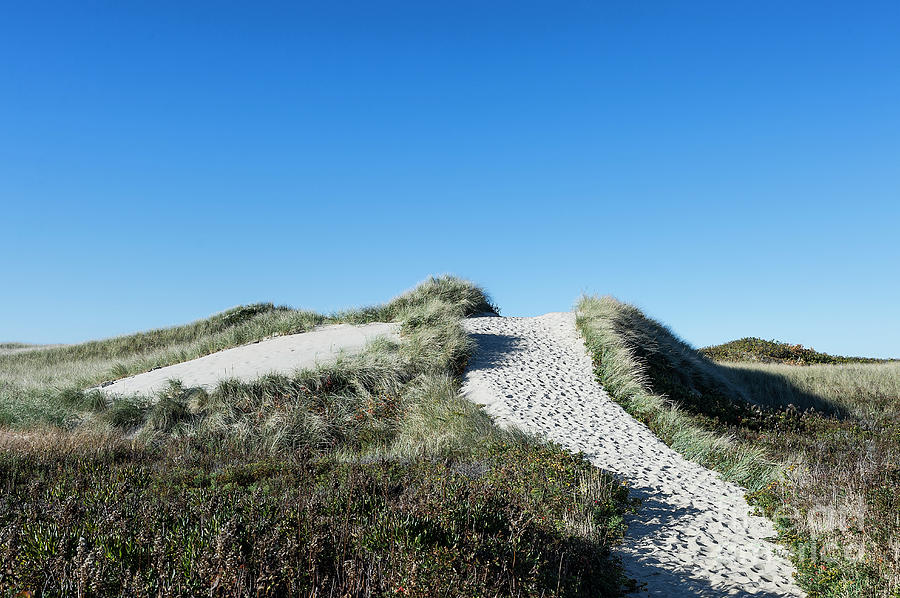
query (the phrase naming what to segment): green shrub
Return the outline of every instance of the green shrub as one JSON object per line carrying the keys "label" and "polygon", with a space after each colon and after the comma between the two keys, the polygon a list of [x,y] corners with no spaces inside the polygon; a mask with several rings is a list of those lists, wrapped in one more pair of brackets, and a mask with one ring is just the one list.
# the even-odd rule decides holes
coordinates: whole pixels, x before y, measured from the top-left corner
{"label": "green shrub", "polygon": [[889,361],[880,359],[856,357],[835,356],[815,351],[811,348],[806,348],[799,344],[793,344],[772,340],[765,340],[754,337],[748,337],[722,344],[699,349],[700,353],[711,359],[719,361],[755,361],[775,363],[785,363],[797,365],[859,363],[877,363]]}
{"label": "green shrub", "polygon": [[140,398],[132,398],[117,398],[112,401],[108,409],[100,415],[101,420],[106,422],[115,427],[127,431],[137,428],[143,424],[150,407],[148,402]]}
{"label": "green shrub", "polygon": [[191,403],[198,404],[204,402],[206,398],[206,392],[200,388],[185,388],[179,381],[170,381],[167,388],[158,393],[156,401],[149,409],[146,424],[152,430],[162,432],[171,432],[177,425],[194,418],[190,407]]}
{"label": "green shrub", "polygon": [[61,406],[79,410],[102,411],[107,407],[108,401],[100,391],[95,389],[87,391],[75,388],[68,388],[60,391],[53,397],[53,401]]}

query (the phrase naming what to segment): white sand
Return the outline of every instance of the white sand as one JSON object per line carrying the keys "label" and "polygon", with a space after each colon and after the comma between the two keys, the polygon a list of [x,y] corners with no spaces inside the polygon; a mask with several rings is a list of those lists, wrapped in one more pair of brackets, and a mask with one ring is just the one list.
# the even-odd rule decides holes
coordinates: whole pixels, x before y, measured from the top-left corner
{"label": "white sand", "polygon": [[220,380],[231,379],[252,380],[269,373],[289,374],[299,369],[308,368],[335,359],[341,354],[351,354],[362,350],[366,343],[379,336],[386,336],[399,341],[399,325],[392,323],[374,323],[358,326],[343,324],[324,326],[308,332],[271,338],[259,342],[217,352],[206,356],[115,381],[100,390],[110,395],[150,395],[164,388],[169,380],[180,380],[185,386],[212,389]]}
{"label": "white sand", "polygon": [[764,598],[805,595],[792,583],[790,562],[775,554],[775,547],[764,539],[775,535],[769,520],[751,515],[741,487],[724,481],[716,474],[680,456],[612,401],[594,377],[591,361],[575,327],[573,313],[554,313],[534,318],[471,317],[465,324],[479,346],[466,375],[465,391],[470,399],[482,405],[498,422],[541,435],[573,451],[583,451],[595,465],[625,478],[643,504],[638,514],[630,519],[626,540],[620,552],[629,576],[645,583],[650,595],[672,598],[738,596]]}

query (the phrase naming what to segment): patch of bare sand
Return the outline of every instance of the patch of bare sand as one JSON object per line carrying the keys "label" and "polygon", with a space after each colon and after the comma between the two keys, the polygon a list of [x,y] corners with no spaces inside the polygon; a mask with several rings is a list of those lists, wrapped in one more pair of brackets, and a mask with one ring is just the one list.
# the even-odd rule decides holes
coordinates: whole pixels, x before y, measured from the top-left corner
{"label": "patch of bare sand", "polygon": [[334,359],[339,355],[358,352],[372,339],[383,335],[399,341],[399,325],[394,323],[373,323],[359,326],[344,324],[324,326],[308,332],[271,338],[254,343],[224,350],[202,357],[121,379],[105,386],[100,390],[109,395],[151,395],[163,389],[170,380],[179,380],[187,387],[203,387],[210,390],[223,379],[253,380],[269,373],[289,374],[299,369],[309,368]]}

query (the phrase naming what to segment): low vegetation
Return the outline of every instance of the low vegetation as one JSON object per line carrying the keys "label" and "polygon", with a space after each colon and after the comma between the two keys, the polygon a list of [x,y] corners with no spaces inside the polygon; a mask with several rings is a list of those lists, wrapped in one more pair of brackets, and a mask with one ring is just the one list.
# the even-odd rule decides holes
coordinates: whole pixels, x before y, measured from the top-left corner
{"label": "low vegetation", "polygon": [[782,363],[794,365],[862,363],[878,363],[888,361],[881,359],[857,357],[836,356],[816,351],[798,344],[793,344],[772,340],[765,340],[753,337],[748,337],[722,344],[701,348],[699,352],[709,358],[718,361],[762,362],[767,363]]}
{"label": "low vegetation", "polygon": [[854,360],[804,366],[770,363],[730,361],[735,352],[711,353],[725,359],[721,364],[694,350],[664,326],[644,316],[639,310],[609,297],[585,297],[578,305],[578,325],[593,357],[598,377],[613,397],[676,450],[752,490],[747,499],[772,518],[797,567],[799,582],[815,597],[900,596],[900,379],[900,363],[864,363]]}
{"label": "low vegetation", "polygon": [[0,474],[8,486],[0,498],[0,560],[7,565],[0,572],[0,589],[8,595],[25,588],[44,596],[306,596],[318,593],[343,596],[504,596],[577,596],[618,595],[621,582],[605,547],[622,536],[621,510],[627,506],[627,490],[585,462],[551,446],[492,445],[456,459],[368,460],[311,459],[292,454],[248,460],[246,454],[210,453],[172,443],[162,449],[80,438],[74,450],[59,451],[59,440],[49,450],[10,445],[0,457]]}
{"label": "low vegetation", "polygon": [[[348,596],[575,596],[618,595],[627,581],[609,549],[624,533],[623,515],[632,506],[622,483],[559,448],[496,428],[484,413],[459,395],[460,375],[473,347],[460,322],[466,315],[494,309],[480,288],[448,277],[428,281],[387,305],[324,317],[268,306],[236,310],[189,326],[66,349],[83,364],[77,384],[60,390],[33,378],[17,359],[3,365],[19,389],[31,381],[30,393],[4,404],[0,434],[0,595],[25,591],[44,596],[273,596],[322,594]],[[174,347],[192,347],[187,357],[202,351],[211,336],[220,347],[236,341],[329,319],[356,322],[393,319],[401,324],[401,343],[379,339],[360,353],[292,377],[271,376],[252,382],[225,381],[209,393],[174,383],[152,400],[128,396],[111,402],[83,387],[101,377],[110,358],[138,367],[152,353],[165,361],[177,357]],[[30,362],[46,376],[56,356]]]}

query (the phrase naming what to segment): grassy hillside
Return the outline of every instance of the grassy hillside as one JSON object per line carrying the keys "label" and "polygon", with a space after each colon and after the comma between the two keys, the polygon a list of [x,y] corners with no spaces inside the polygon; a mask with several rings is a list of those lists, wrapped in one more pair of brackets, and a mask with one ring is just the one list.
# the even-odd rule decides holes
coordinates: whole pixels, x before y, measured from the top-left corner
{"label": "grassy hillside", "polygon": [[798,344],[793,344],[772,340],[765,340],[753,337],[747,337],[722,344],[701,348],[699,352],[709,358],[718,361],[737,361],[775,363],[782,363],[794,365],[862,363],[877,363],[889,361],[881,359],[857,357],[836,356],[816,351]]}
{"label": "grassy hillside", "polygon": [[900,390],[900,362],[801,366],[780,364],[716,362],[690,347],[663,325],[644,316],[639,310],[609,297],[585,297],[578,305],[578,326],[594,359],[597,375],[613,397],[675,449],[752,490],[749,499],[776,522],[782,542],[790,548],[802,585],[814,596],[896,596],[900,590]]}
{"label": "grassy hillside", "polygon": [[447,301],[461,307],[466,313],[491,312],[495,309],[478,289],[444,278],[424,283],[416,289],[383,305],[326,315],[265,303],[237,307],[189,324],[78,344],[55,347],[39,351],[0,357],[0,378],[27,388],[41,388],[67,386],[85,387],[184,361],[276,335],[292,334],[307,331],[318,325],[330,323],[353,323],[397,321],[407,309],[428,299]]}
{"label": "grassy hillside", "polygon": [[[106,375],[110,360],[137,369],[156,359],[168,361],[263,335],[326,320],[322,317],[265,305],[239,309],[187,326],[72,347],[34,361],[16,359],[5,362],[8,390],[0,445],[0,560],[0,595],[26,590],[42,596],[307,596],[314,592],[352,596],[574,596],[619,595],[625,579],[609,548],[623,535],[623,515],[630,507],[626,488],[614,478],[554,446],[502,431],[459,393],[460,375],[473,345],[461,326],[461,317],[492,308],[482,290],[456,278],[432,279],[384,306],[330,316],[345,321],[395,320],[401,323],[401,343],[377,340],[358,355],[290,377],[274,376],[247,383],[224,382],[210,393],[174,385],[151,401],[123,398],[111,403],[78,387]],[[64,391],[53,391],[52,380],[76,384]],[[78,375],[56,372],[71,359]]]}
{"label": "grassy hillside", "polygon": [[445,278],[430,281],[384,305],[326,315],[264,303],[237,307],[190,324],[84,343],[10,354],[0,354],[0,424],[30,426],[42,421],[63,425],[72,414],[71,392],[105,382],[200,357],[218,351],[273,336],[303,332],[322,324],[346,322],[355,324],[378,321],[397,321],[413,305],[423,304],[426,300],[445,301],[457,306],[466,314],[495,310],[482,292],[471,285]]}

